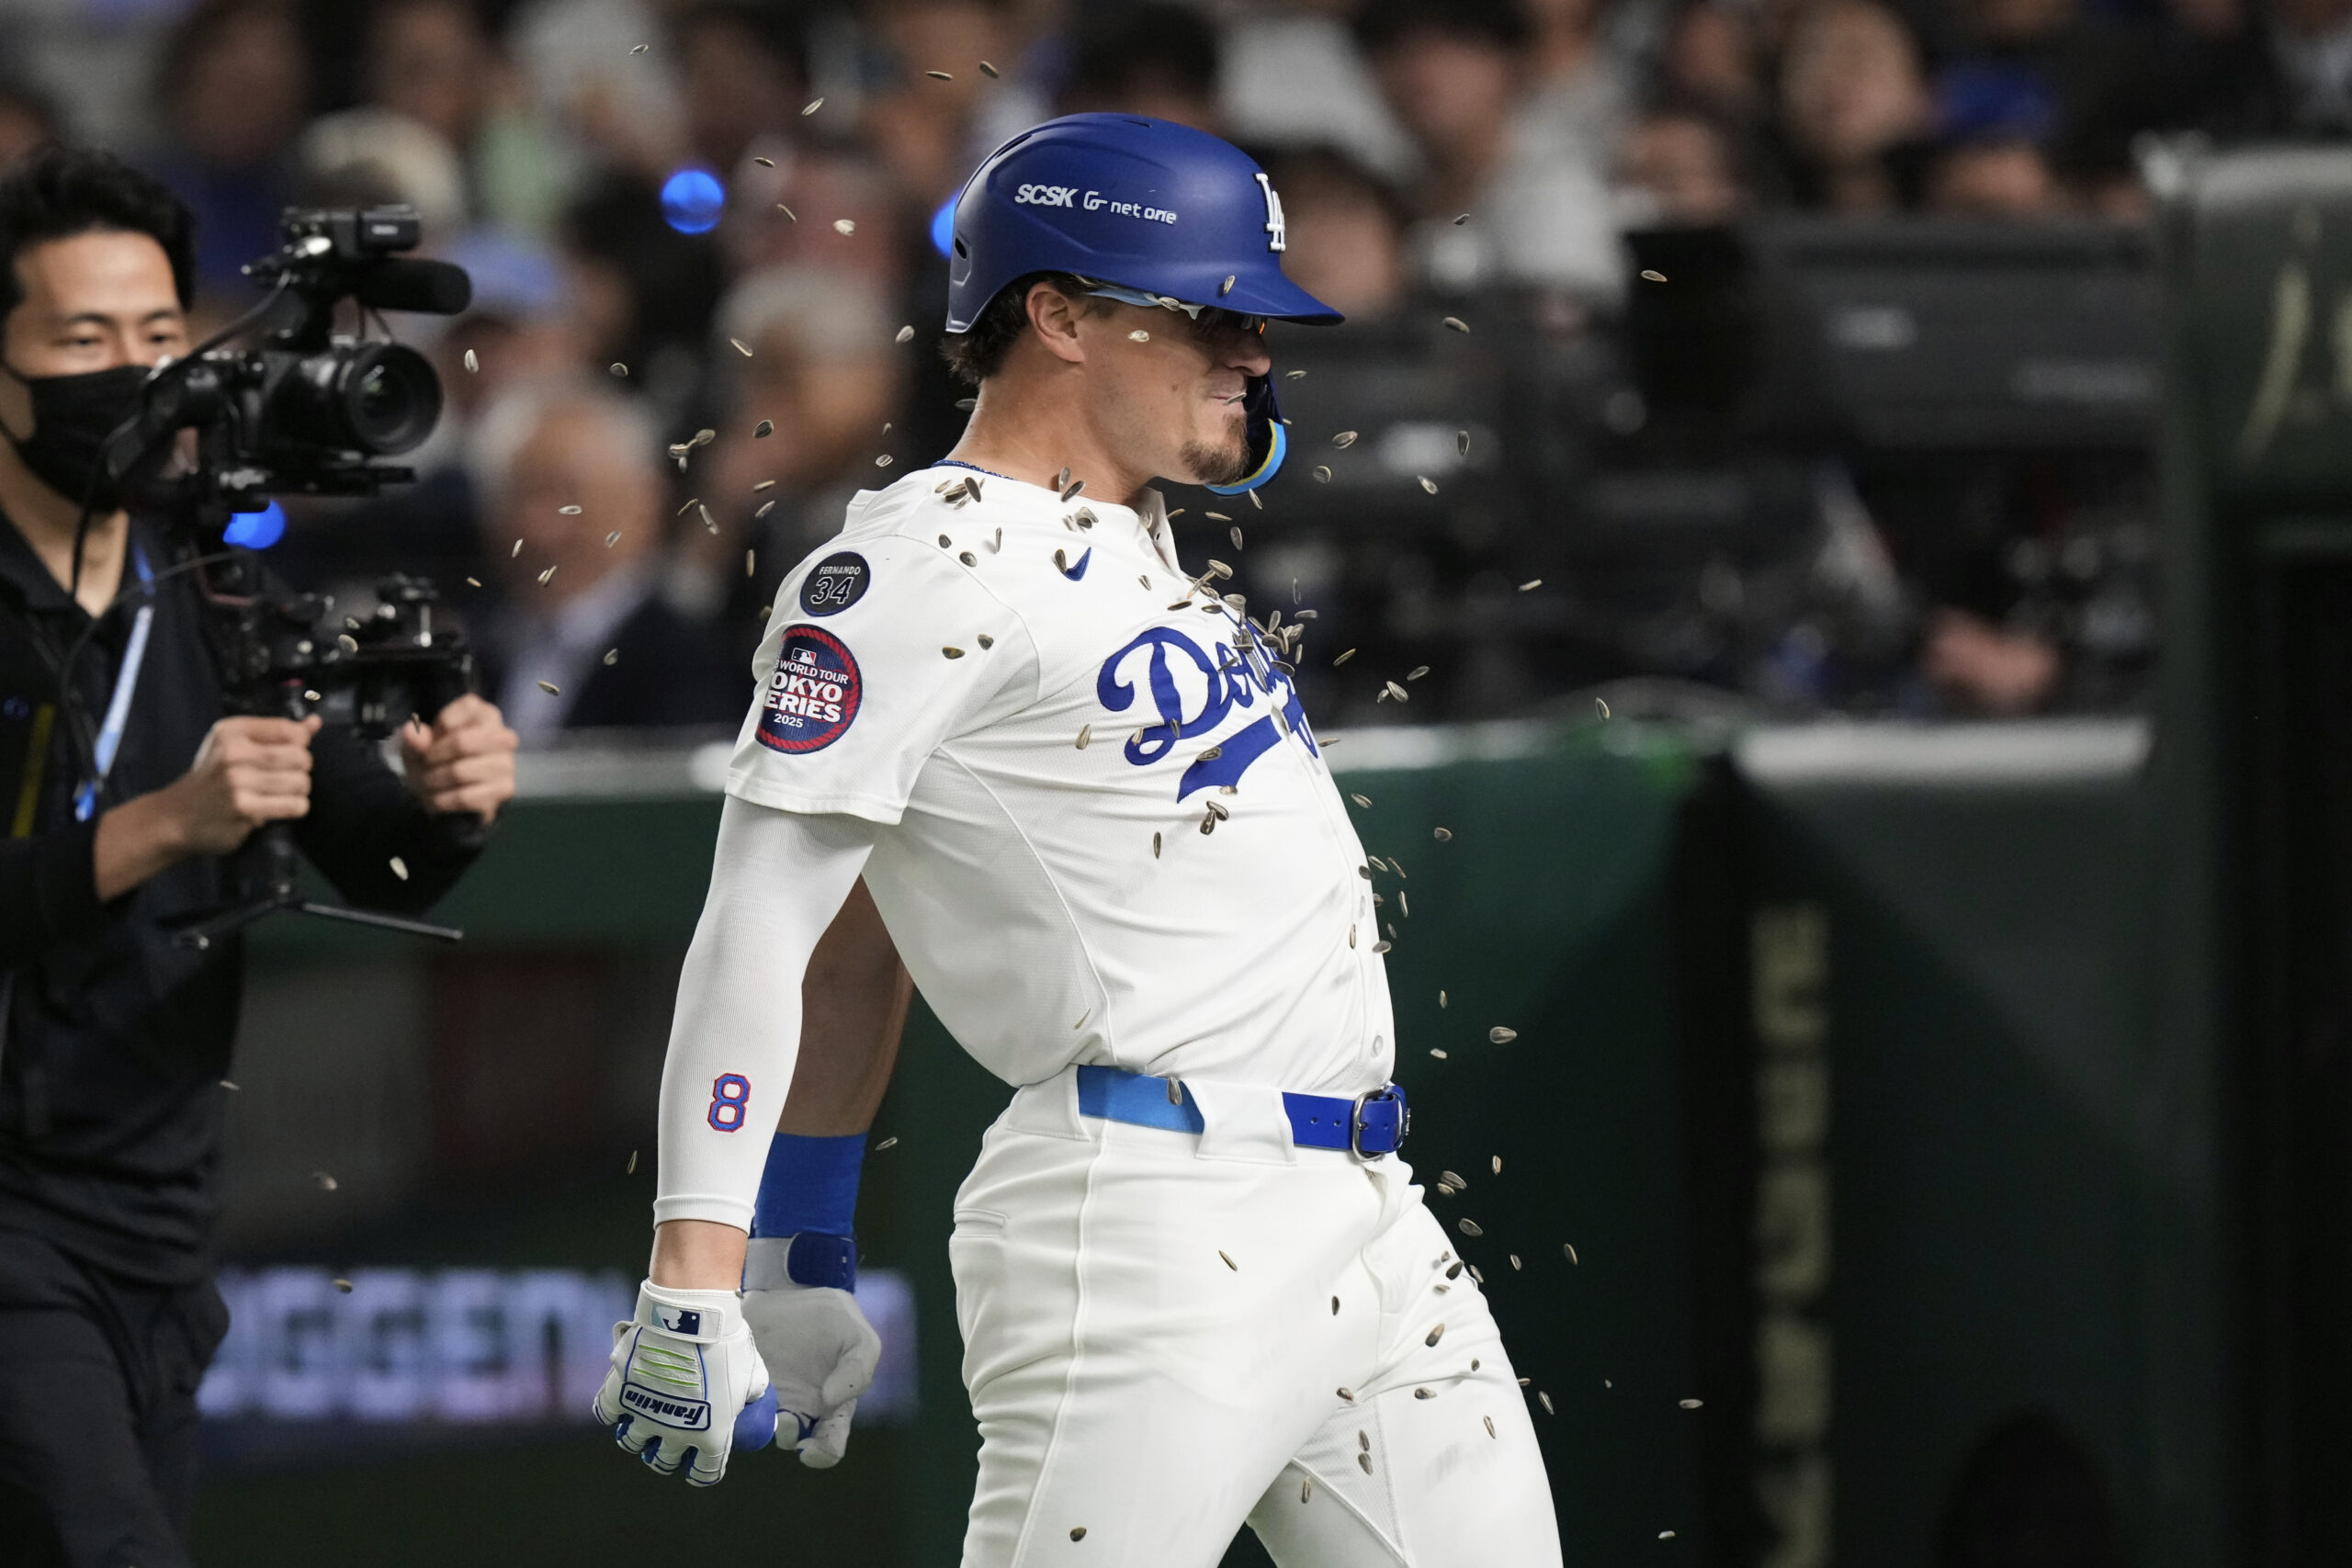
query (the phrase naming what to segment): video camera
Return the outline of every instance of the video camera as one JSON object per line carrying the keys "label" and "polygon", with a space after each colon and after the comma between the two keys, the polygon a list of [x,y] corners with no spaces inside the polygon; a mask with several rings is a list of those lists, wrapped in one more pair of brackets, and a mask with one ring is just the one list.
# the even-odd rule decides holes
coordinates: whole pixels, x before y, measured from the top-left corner
{"label": "video camera", "polygon": [[[303,718],[341,691],[352,694],[350,724],[364,738],[383,739],[414,715],[429,717],[472,687],[472,659],[460,631],[434,621],[438,594],[427,581],[397,575],[379,584],[374,615],[329,630],[333,602],[316,594],[271,594],[257,558],[223,541],[234,513],[265,511],[277,492],[360,498],[415,479],[413,469],[378,460],[413,450],[431,434],[442,409],[441,385],[430,363],[412,347],[335,331],[343,301],[354,301],[363,326],[370,313],[391,310],[455,316],[470,304],[470,278],[456,265],[401,255],[418,244],[421,222],[411,207],[365,209],[289,209],[282,215],[280,249],[244,268],[269,294],[256,306],[185,358],[159,366],[145,383],[140,413],[108,436],[106,464],[124,493],[178,534],[208,606],[207,629],[232,712]],[[182,929],[179,942],[198,948],[266,914],[287,908],[454,940],[457,931],[389,915],[311,902],[297,892],[298,855],[288,826],[274,823],[253,833],[238,857],[239,903]],[[257,348],[217,346],[247,329],[261,333]],[[194,461],[185,463],[181,432],[194,432]]]}

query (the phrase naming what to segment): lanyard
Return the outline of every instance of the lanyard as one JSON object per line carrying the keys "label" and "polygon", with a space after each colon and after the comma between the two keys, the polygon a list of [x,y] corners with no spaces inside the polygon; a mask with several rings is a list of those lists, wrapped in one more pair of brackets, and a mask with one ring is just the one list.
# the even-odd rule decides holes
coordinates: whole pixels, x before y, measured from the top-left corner
{"label": "lanyard", "polygon": [[[154,615],[154,601],[151,592],[137,613],[95,750],[96,776],[83,785],[74,797],[75,820],[88,821],[96,807],[98,795],[109,773],[121,740],[142,664]],[[132,544],[131,558],[141,584],[152,585],[154,578],[141,547]]]}

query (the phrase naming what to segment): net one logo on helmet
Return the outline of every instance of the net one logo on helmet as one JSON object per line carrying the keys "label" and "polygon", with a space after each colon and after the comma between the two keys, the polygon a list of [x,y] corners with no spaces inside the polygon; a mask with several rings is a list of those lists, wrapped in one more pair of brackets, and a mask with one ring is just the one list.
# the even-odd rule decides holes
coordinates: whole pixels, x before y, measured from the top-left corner
{"label": "net one logo on helmet", "polygon": [[787,628],[764,697],[756,736],[765,747],[789,754],[808,753],[824,748],[839,739],[854,721],[862,698],[862,681],[855,660],[839,637],[814,626],[801,625]]}

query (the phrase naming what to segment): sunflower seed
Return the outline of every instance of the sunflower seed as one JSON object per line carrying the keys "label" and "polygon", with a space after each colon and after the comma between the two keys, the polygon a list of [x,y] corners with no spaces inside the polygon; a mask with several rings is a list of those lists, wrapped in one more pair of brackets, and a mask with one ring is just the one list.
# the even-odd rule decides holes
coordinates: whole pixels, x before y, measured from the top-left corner
{"label": "sunflower seed", "polygon": [[1089,1008],[1080,1017],[1073,1026],[1073,1031],[1082,1028],[1084,1024],[1091,1016],[1091,1008]]}
{"label": "sunflower seed", "polygon": [[977,408],[977,397],[968,397],[956,400],[955,406],[958,411],[969,412]]}
{"label": "sunflower seed", "polygon": [[1466,458],[1470,445],[1470,434],[1466,429],[1457,431],[1457,455]]}
{"label": "sunflower seed", "polygon": [[1338,1315],[1340,1305],[1340,1298],[1336,1295],[1331,1298],[1331,1310],[1333,1315]]}
{"label": "sunflower seed", "polygon": [[1458,1222],[1458,1228],[1465,1235],[1476,1237],[1483,1235],[1483,1230],[1474,1221],[1464,1218]]}
{"label": "sunflower seed", "polygon": [[1563,1243],[1563,1252],[1572,1265],[1579,1265],[1580,1260],[1572,1244]]}
{"label": "sunflower seed", "polygon": [[1441,826],[1433,829],[1433,838],[1439,842],[1450,842],[1453,837],[1450,829]]}
{"label": "sunflower seed", "polygon": [[1329,483],[1332,478],[1332,470],[1327,465],[1317,465],[1311,471],[1312,475],[1318,482]]}
{"label": "sunflower seed", "polygon": [[1220,297],[1229,294],[1237,280],[1236,275],[1228,275],[1223,279],[1218,291]]}
{"label": "sunflower seed", "polygon": [[1407,675],[1406,680],[1409,682],[1418,680],[1427,675],[1430,671],[1430,667],[1424,665],[1416,668]]}
{"label": "sunflower seed", "polygon": [[1468,221],[1470,215],[1466,212],[1457,216],[1453,221],[1454,226],[1463,226]]}
{"label": "sunflower seed", "polygon": [[1659,1531],[1657,1539],[1662,1540],[1668,1540],[1675,1539],[1677,1532],[1670,1529]]}
{"label": "sunflower seed", "polygon": [[1481,1417],[1490,1438],[1498,1437],[1492,1417],[1488,1416]]}
{"label": "sunflower seed", "polygon": [[608,367],[609,373],[616,377],[626,378],[628,374],[628,367],[622,362],[614,362]]}
{"label": "sunflower seed", "polygon": [[1443,318],[1442,325],[1457,333],[1467,333],[1470,330],[1469,326],[1459,318],[1450,316]]}
{"label": "sunflower seed", "polygon": [[788,220],[797,222],[797,214],[785,203],[779,201],[775,204],[776,209],[784,213]]}
{"label": "sunflower seed", "polygon": [[[1087,1527],[1080,1526],[1072,1528],[1069,1533],[1069,1539],[1074,1542],[1082,1540],[1087,1533]],[[944,73],[933,73],[932,74],[940,75]]]}
{"label": "sunflower seed", "polygon": [[1373,1462],[1369,1452],[1361,1452],[1357,1457],[1357,1461],[1361,1469],[1367,1474],[1371,1474],[1373,1471]]}
{"label": "sunflower seed", "polygon": [[480,367],[479,359],[475,350],[469,348],[464,352],[463,358],[464,368],[469,373],[478,373]]}
{"label": "sunflower seed", "polygon": [[[1442,1338],[1446,1325],[1442,1322],[1432,1326],[1424,1339],[1425,1347],[1434,1347]],[[1466,1229],[1469,1223],[1465,1221],[1462,1222]]]}
{"label": "sunflower seed", "polygon": [[409,878],[409,870],[401,857],[393,854],[389,861],[390,868],[398,879],[406,882]]}
{"label": "sunflower seed", "polygon": [[536,683],[544,692],[550,695],[561,695],[560,688],[553,683],[544,680],[539,680]]}
{"label": "sunflower seed", "polygon": [[1140,344],[1148,344],[1150,340],[1150,334],[1148,331],[1139,328],[1131,331],[1127,335],[1131,341]]}
{"label": "sunflower seed", "polygon": [[1337,1395],[1345,1402],[1354,1403],[1354,1396],[1351,1390],[1345,1387],[1341,1387],[1336,1390]]}
{"label": "sunflower seed", "polygon": [[990,634],[983,633],[978,635],[978,640],[982,649],[987,650],[993,648],[995,638]]}
{"label": "sunflower seed", "polygon": [[1348,941],[1350,948],[1353,949],[1357,944],[1357,928],[1353,924],[1350,928]]}
{"label": "sunflower seed", "polygon": [[314,1170],[311,1175],[313,1181],[322,1190],[331,1191],[336,1190],[339,1184],[334,1176],[322,1170]]}
{"label": "sunflower seed", "polygon": [[1656,283],[1663,283],[1668,280],[1664,274],[1653,269],[1643,269],[1639,275],[1643,279]]}
{"label": "sunflower seed", "polygon": [[1357,649],[1351,648],[1333,660],[1332,663],[1334,667],[1343,664],[1352,658]]}
{"label": "sunflower seed", "polygon": [[1508,1254],[1508,1259],[1514,1271],[1520,1271],[1522,1268],[1521,1260],[1518,1254]]}
{"label": "sunflower seed", "polygon": [[1306,1504],[1310,1500],[1312,1490],[1312,1483],[1311,1479],[1302,1481],[1300,1491],[1300,1499],[1302,1504]]}
{"label": "sunflower seed", "polygon": [[1260,510],[1263,509],[1262,502],[1259,497],[1257,492],[1254,489],[1245,492],[1254,508]]}
{"label": "sunflower seed", "polygon": [[1243,536],[1241,529],[1237,525],[1230,529],[1230,537],[1234,547],[1238,551],[1244,547]]}
{"label": "sunflower seed", "polygon": [[1489,1029],[1488,1037],[1491,1043],[1500,1044],[1510,1043],[1517,1038],[1517,1031],[1504,1026],[1496,1026]]}
{"label": "sunflower seed", "polygon": [[1373,806],[1372,800],[1366,795],[1360,794],[1351,794],[1349,798],[1361,807],[1369,808]]}
{"label": "sunflower seed", "polygon": [[1438,493],[1438,488],[1435,482],[1426,476],[1417,476],[1418,482],[1426,493],[1433,495]]}
{"label": "sunflower seed", "polygon": [[1447,1007],[1447,992],[1442,988],[1438,993],[1438,1006],[1442,1010]]}
{"label": "sunflower seed", "polygon": [[962,649],[951,646],[944,646],[942,649],[944,656],[951,660],[965,657],[965,652]]}
{"label": "sunflower seed", "polygon": [[1162,837],[1159,832],[1155,831],[1152,841],[1153,847],[1153,855],[1155,859],[1160,858],[1162,846]]}
{"label": "sunflower seed", "polygon": [[1551,1399],[1547,1393],[1538,1391],[1538,1398],[1548,1416],[1556,1414]]}
{"label": "sunflower seed", "polygon": [[836,219],[831,226],[837,233],[845,237],[853,235],[855,231],[855,222],[851,219]]}
{"label": "sunflower seed", "polygon": [[[1069,482],[1059,489],[1059,500],[1065,504],[1083,491],[1085,481],[1077,479]],[[1081,526],[1091,526],[1094,517],[1090,512],[1081,512],[1079,516]]]}
{"label": "sunflower seed", "polygon": [[650,49],[650,43],[640,43],[632,47],[628,52],[632,55],[646,53]]}
{"label": "sunflower seed", "polygon": [[348,1279],[337,1278],[332,1280],[332,1285],[338,1292],[346,1294],[351,1293],[354,1288],[352,1283]]}
{"label": "sunflower seed", "polygon": [[1431,1056],[1441,1060],[1449,1059],[1448,1053],[1442,1048],[1432,1048],[1430,1053]]}
{"label": "sunflower seed", "polygon": [[990,62],[985,60],[978,62],[978,67],[983,74],[991,79],[998,79],[1000,75],[998,69]]}
{"label": "sunflower seed", "polygon": [[911,341],[915,334],[915,330],[910,324],[901,326],[895,335],[894,341],[898,344],[903,344]]}
{"label": "sunflower seed", "polygon": [[1058,491],[1067,489],[1069,482],[1071,472],[1069,467],[1065,466],[1059,470],[1056,479],[1054,488]]}
{"label": "sunflower seed", "polygon": [[741,355],[747,358],[753,356],[753,351],[739,338],[729,336],[728,341]]}
{"label": "sunflower seed", "polygon": [[[1440,1180],[1457,1189],[1466,1189],[1467,1184],[1465,1179],[1456,1173],[1450,1170],[1441,1170]],[[1448,1278],[1453,1277],[1450,1271]]]}
{"label": "sunflower seed", "polygon": [[519,558],[519,553],[524,540],[518,537],[514,543],[510,550],[510,558]]}
{"label": "sunflower seed", "polygon": [[804,107],[800,112],[803,117],[815,113],[822,106],[824,100],[821,96],[813,100]]}
{"label": "sunflower seed", "polygon": [[1230,1270],[1238,1271],[1238,1266],[1228,1255],[1220,1248],[1217,1254]]}
{"label": "sunflower seed", "polygon": [[633,1175],[638,1163],[639,1151],[633,1149],[625,1168],[625,1175]]}
{"label": "sunflower seed", "polygon": [[1231,579],[1234,570],[1228,565],[1211,558],[1206,563],[1210,574],[1220,580]]}
{"label": "sunflower seed", "polygon": [[1332,439],[1334,446],[1343,449],[1351,446],[1358,437],[1358,433],[1352,429],[1336,434]]}
{"label": "sunflower seed", "polygon": [[[1231,523],[1232,519],[1228,515],[1212,511],[1205,511],[1203,515],[1207,519],[1213,521]],[[1230,574],[1228,570],[1217,574],[1221,576],[1227,576]]]}
{"label": "sunflower seed", "polygon": [[[603,658],[602,662],[608,667],[617,664],[618,649],[615,648],[606,651]],[[760,619],[763,622],[766,618],[764,606]]]}
{"label": "sunflower seed", "polygon": [[1694,1410],[1702,1407],[1704,1401],[1694,1397],[1686,1397],[1678,1402],[1680,1408],[1687,1410]]}
{"label": "sunflower seed", "polygon": [[763,155],[755,155],[752,161],[763,167],[772,168],[775,167],[774,161]]}
{"label": "sunflower seed", "polygon": [[1401,684],[1392,680],[1385,683],[1385,690],[1396,700],[1401,703],[1409,700],[1409,694]]}
{"label": "sunflower seed", "polygon": [[[925,71],[926,77],[943,81],[950,81],[954,79],[950,73],[935,70]],[[1082,1529],[1074,1535],[1073,1540],[1083,1533]]]}
{"label": "sunflower seed", "polygon": [[1220,757],[1223,753],[1221,745],[1213,745],[1200,753],[1196,761],[1204,762],[1214,761]]}
{"label": "sunflower seed", "polygon": [[1529,581],[1519,585],[1518,591],[1522,592],[1531,591],[1542,585],[1541,578]]}
{"label": "sunflower seed", "polygon": [[1418,1400],[1425,1400],[1436,1397],[1434,1390],[1425,1387],[1418,1387],[1414,1393],[1414,1397]]}

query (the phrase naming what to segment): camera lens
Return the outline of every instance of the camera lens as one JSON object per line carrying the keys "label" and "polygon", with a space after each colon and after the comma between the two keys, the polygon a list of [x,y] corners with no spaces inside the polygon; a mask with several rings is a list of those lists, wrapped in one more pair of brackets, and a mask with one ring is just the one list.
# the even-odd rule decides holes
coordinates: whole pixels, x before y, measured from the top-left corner
{"label": "camera lens", "polygon": [[431,364],[415,351],[396,344],[344,344],[303,358],[282,381],[269,402],[277,437],[373,456],[397,455],[416,447],[431,434],[442,408],[442,391]]}

